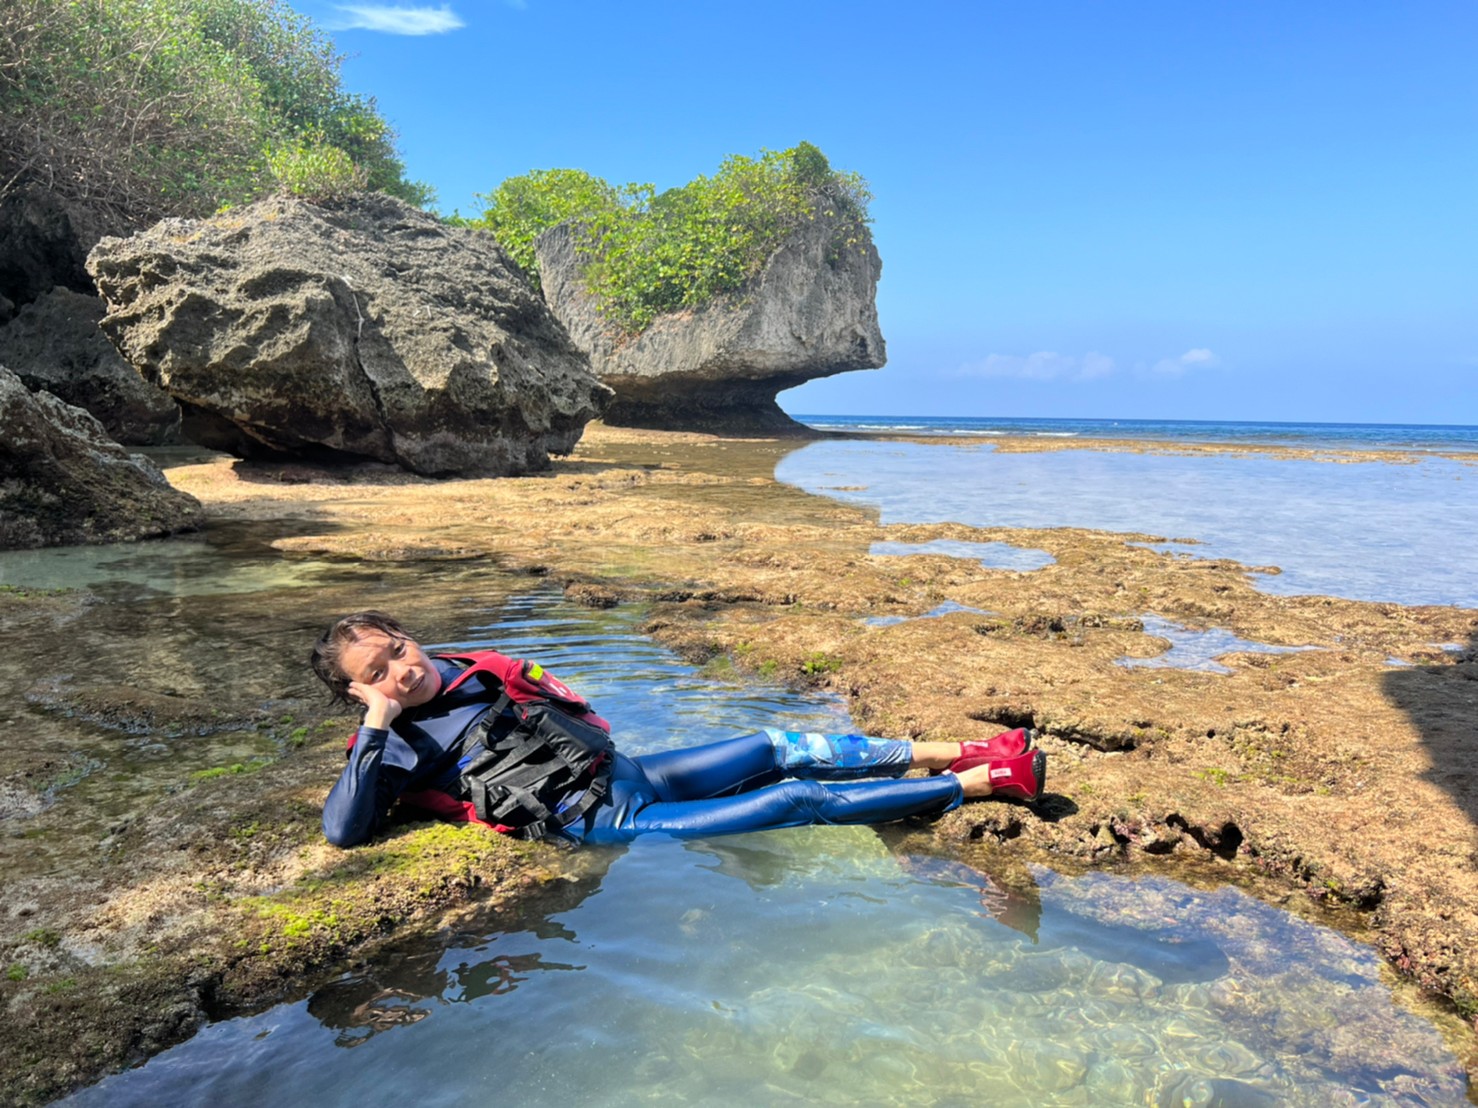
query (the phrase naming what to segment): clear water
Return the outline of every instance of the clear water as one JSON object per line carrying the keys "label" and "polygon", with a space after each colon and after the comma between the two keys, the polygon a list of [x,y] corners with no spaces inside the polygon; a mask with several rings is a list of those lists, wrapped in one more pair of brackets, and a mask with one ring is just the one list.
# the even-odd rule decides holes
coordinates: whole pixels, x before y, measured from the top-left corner
{"label": "clear water", "polygon": [[1146,634],[1166,639],[1171,645],[1164,653],[1148,658],[1126,657],[1117,659],[1118,664],[1133,668],[1174,668],[1226,674],[1233,673],[1232,669],[1216,661],[1220,656],[1236,652],[1273,654],[1297,652],[1317,648],[1306,646],[1282,646],[1242,639],[1226,629],[1218,628],[1194,629],[1148,614],[1142,620]]}
{"label": "clear water", "polygon": [[888,616],[866,617],[862,621],[864,625],[872,627],[886,627],[908,622],[912,619],[928,619],[939,618],[958,613],[978,615],[991,615],[991,612],[950,601],[946,601],[935,608],[919,616],[914,617],[904,616]]}
{"label": "clear water", "polygon": [[1045,551],[1015,546],[1004,542],[973,542],[941,539],[920,543],[890,542],[876,542],[871,545],[870,554],[878,556],[906,556],[920,554],[934,554],[976,560],[988,568],[1027,572],[1055,564],[1055,559]]}
{"label": "clear water", "polygon": [[[813,828],[692,842],[645,839],[626,849],[586,849],[570,855],[571,876],[528,916],[496,916],[437,939],[410,944],[324,984],[305,1000],[205,1028],[192,1040],[66,1101],[70,1105],[484,1103],[521,1105],[712,1103],[1091,1105],[1198,1104],[1399,1105],[1463,1103],[1465,1074],[1432,1025],[1396,1004],[1372,950],[1225,888],[1201,891],[1168,880],[1062,876],[1040,868],[1008,880],[958,862],[890,850],[887,842],[926,844],[929,837],[859,828]],[[463,648],[486,645],[537,657],[593,699],[634,753],[711,740],[770,724],[821,729],[847,725],[836,702],[772,689],[716,684],[633,630],[632,614],[576,612],[543,595],[477,616]]]}
{"label": "clear water", "polygon": [[184,597],[250,593],[271,589],[309,586],[317,583],[331,564],[320,561],[287,559],[266,545],[259,530],[219,524],[206,533],[180,537],[107,545],[0,551],[0,585],[34,589],[87,589],[97,591],[114,600],[144,597],[151,594]]}
{"label": "clear water", "polygon": [[1166,548],[1209,558],[1230,558],[1250,567],[1276,567],[1282,572],[1255,576],[1258,588],[1281,595],[1312,594],[1404,603],[1478,607],[1478,576],[1472,572],[1469,552],[1478,548],[1478,468],[1460,461],[1430,456],[1411,463],[1362,462],[1345,464],[1247,454],[1185,456],[1076,450],[1000,454],[989,444],[824,441],[788,454],[777,467],[777,479],[816,493],[879,507],[884,523],[957,522],[973,526],[1037,528],[1075,527],[1188,540]]}

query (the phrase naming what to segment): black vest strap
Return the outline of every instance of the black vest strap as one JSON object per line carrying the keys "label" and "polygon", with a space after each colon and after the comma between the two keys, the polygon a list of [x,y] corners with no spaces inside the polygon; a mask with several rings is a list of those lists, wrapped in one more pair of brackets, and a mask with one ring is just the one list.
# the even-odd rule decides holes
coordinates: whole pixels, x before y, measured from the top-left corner
{"label": "black vest strap", "polygon": [[[480,821],[517,829],[519,836],[532,839],[547,837],[576,841],[565,829],[583,817],[608,794],[612,743],[603,721],[590,722],[573,716],[550,701],[516,702],[504,691],[464,737],[459,755],[467,761],[459,776],[464,798],[472,803]],[[577,797],[557,811],[571,795]]]}

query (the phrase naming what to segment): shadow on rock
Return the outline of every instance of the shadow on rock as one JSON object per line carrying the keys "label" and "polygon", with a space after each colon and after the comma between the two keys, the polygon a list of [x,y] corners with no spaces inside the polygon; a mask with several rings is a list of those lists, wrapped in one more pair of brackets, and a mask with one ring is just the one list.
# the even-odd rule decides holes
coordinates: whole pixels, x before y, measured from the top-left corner
{"label": "shadow on rock", "polygon": [[1035,812],[1042,822],[1055,823],[1079,813],[1079,807],[1075,801],[1063,794],[1045,793],[1033,808]]}
{"label": "shadow on rock", "polygon": [[1384,692],[1408,717],[1419,732],[1433,763],[1426,773],[1427,779],[1440,786],[1474,823],[1478,823],[1478,720],[1473,709],[1478,696],[1478,631],[1472,633],[1467,644],[1433,644],[1431,657],[1392,669],[1383,679]]}

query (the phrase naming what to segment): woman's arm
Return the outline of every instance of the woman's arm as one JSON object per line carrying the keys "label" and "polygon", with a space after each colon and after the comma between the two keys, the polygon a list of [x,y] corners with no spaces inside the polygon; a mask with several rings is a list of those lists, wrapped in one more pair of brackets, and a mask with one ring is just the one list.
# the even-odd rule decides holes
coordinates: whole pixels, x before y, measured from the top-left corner
{"label": "woman's arm", "polygon": [[380,692],[356,681],[349,685],[349,694],[367,706],[366,715],[353,743],[348,764],[325,801],[322,823],[325,836],[332,845],[347,847],[361,844],[370,838],[400,791],[393,773],[385,773],[382,764],[385,745],[389,737],[389,725],[400,714],[401,704]]}

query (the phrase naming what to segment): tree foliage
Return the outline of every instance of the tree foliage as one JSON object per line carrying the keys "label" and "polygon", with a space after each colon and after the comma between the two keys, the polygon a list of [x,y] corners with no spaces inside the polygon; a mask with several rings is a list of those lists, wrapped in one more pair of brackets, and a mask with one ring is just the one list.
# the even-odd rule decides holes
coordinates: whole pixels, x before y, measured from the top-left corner
{"label": "tree foliage", "polygon": [[303,193],[325,188],[331,193],[359,183],[420,203],[430,201],[429,188],[406,180],[391,131],[371,100],[345,92],[340,79],[341,60],[329,40],[279,0],[5,0],[0,6],[0,195],[21,181],[36,181],[70,199],[104,207],[128,222],[143,222],[168,214],[200,214],[280,188]]}
{"label": "tree foliage", "polygon": [[758,273],[773,252],[797,226],[823,212],[856,229],[842,238],[841,248],[859,243],[870,197],[865,181],[855,173],[835,171],[819,148],[804,141],[787,151],[762,151],[758,157],[729,156],[715,173],[658,194],[650,183],[615,186],[580,170],[541,170],[507,180],[481,199],[487,208],[474,225],[487,228],[537,282],[533,240],[545,229],[571,219],[585,263],[584,280],[605,318],[627,334],[643,331],[658,314],[706,304],[718,293],[737,290]]}

